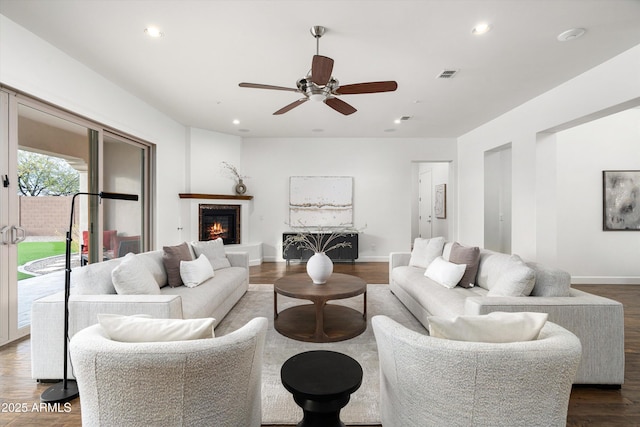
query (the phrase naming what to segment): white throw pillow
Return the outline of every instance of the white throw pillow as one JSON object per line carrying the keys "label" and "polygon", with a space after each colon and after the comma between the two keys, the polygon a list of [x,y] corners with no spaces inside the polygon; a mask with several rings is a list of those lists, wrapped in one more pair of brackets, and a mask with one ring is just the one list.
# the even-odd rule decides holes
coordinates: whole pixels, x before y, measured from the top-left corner
{"label": "white throw pillow", "polygon": [[448,288],[454,288],[460,281],[466,270],[466,264],[457,264],[446,261],[440,256],[433,260],[433,261],[427,268],[424,274],[427,277],[433,280],[439,284]]}
{"label": "white throw pillow", "polygon": [[180,273],[184,286],[192,288],[197,286],[206,280],[214,276],[214,271],[211,264],[208,259],[203,253],[196,260],[190,261],[180,261]]}
{"label": "white throw pillow", "polygon": [[140,260],[133,253],[129,253],[123,258],[121,263],[111,271],[111,275],[113,284],[115,289],[118,294],[161,294],[160,289],[158,284],[152,274]]}
{"label": "white throw pillow", "polygon": [[437,237],[429,239],[417,238],[414,240],[414,244],[409,263],[409,266],[424,268],[427,268],[435,258],[442,255],[445,242],[444,237]]}
{"label": "white throw pillow", "polygon": [[490,289],[486,296],[509,296],[516,297],[529,296],[534,288],[536,278],[535,271],[525,264],[518,255],[512,255],[507,262],[504,269],[502,269],[494,284]]}
{"label": "white throw pillow", "polygon": [[493,312],[486,315],[465,315],[452,318],[447,318],[435,316],[428,317],[430,337],[462,341],[500,343],[529,341],[537,339],[540,331],[548,319],[548,313],[522,312],[517,313],[499,312]]}
{"label": "white throw pillow", "polygon": [[222,238],[206,241],[195,241],[190,243],[194,251],[196,258],[203,254],[208,258],[214,270],[231,267],[231,265],[226,255]]}
{"label": "white throw pillow", "polygon": [[125,342],[155,342],[178,341],[214,338],[214,325],[215,319],[211,318],[193,319],[159,319],[136,316],[128,316],[113,314],[97,314],[98,321],[111,340]]}

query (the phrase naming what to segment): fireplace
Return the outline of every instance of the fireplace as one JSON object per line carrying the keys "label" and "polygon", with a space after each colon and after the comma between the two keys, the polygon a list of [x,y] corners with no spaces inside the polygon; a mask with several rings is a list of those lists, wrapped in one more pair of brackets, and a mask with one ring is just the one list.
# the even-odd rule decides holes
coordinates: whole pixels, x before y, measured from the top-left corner
{"label": "fireplace", "polygon": [[199,240],[202,241],[212,240],[218,238],[223,239],[224,244],[240,244],[240,205],[199,204]]}

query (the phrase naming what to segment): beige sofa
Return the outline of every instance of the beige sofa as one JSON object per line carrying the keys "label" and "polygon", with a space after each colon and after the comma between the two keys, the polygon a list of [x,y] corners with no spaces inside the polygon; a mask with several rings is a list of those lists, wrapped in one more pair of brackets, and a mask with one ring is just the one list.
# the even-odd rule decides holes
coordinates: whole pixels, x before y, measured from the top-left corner
{"label": "beige sofa", "polygon": [[[167,286],[167,275],[163,262],[163,250],[135,254],[151,273],[160,287],[160,295],[118,295],[112,283],[112,271],[122,262],[122,258],[115,259],[74,269],[71,280],[72,288],[69,303],[69,338],[79,331],[98,322],[97,313],[107,313],[128,315],[139,314],[146,314],[156,318],[195,318],[214,317],[216,325],[221,321],[248,289],[249,277],[249,263],[248,254],[244,252],[230,253],[226,254],[230,267],[216,269],[214,276],[196,287],[191,288],[183,286],[175,287]],[[63,291],[35,301],[32,306],[31,331],[31,358],[32,378],[40,380],[55,380],[63,378],[64,295]],[[70,361],[68,367],[69,378],[73,378],[72,366]],[[59,280],[65,280],[61,275]],[[84,289],[79,293],[78,288]]]}
{"label": "beige sofa", "polygon": [[[492,283],[489,276],[495,277],[510,255],[503,254],[481,249],[476,284],[471,289],[457,286],[452,289],[445,288],[424,275],[425,269],[408,265],[412,254],[408,252],[395,252],[390,254],[389,265],[389,276],[390,290],[427,329],[430,315],[453,317],[460,315],[478,315],[498,311],[515,312],[528,311],[549,313],[548,320],[570,330],[580,339],[582,346],[582,358],[574,383],[621,386],[624,381],[624,320],[622,304],[616,301],[570,288],[570,276],[567,272],[530,262],[525,264],[535,271],[535,284],[530,296],[488,296]],[[451,248],[451,243],[446,243],[441,256],[447,261]]]}

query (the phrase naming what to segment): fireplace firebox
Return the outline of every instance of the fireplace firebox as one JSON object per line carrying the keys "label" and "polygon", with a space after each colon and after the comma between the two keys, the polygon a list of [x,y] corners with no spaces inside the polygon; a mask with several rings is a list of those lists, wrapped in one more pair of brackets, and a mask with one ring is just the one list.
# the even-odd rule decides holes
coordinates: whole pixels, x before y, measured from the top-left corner
{"label": "fireplace firebox", "polygon": [[199,241],[206,241],[211,240],[222,237],[224,244],[240,244],[240,205],[199,204]]}

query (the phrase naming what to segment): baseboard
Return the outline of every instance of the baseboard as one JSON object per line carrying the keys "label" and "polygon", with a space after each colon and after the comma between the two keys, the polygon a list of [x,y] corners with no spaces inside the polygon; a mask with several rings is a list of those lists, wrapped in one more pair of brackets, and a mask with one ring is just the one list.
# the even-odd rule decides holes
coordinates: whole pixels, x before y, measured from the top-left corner
{"label": "baseboard", "polygon": [[619,285],[640,285],[640,277],[634,276],[572,276],[571,281],[572,284],[580,285],[581,284],[600,284],[604,285],[608,284]]}

